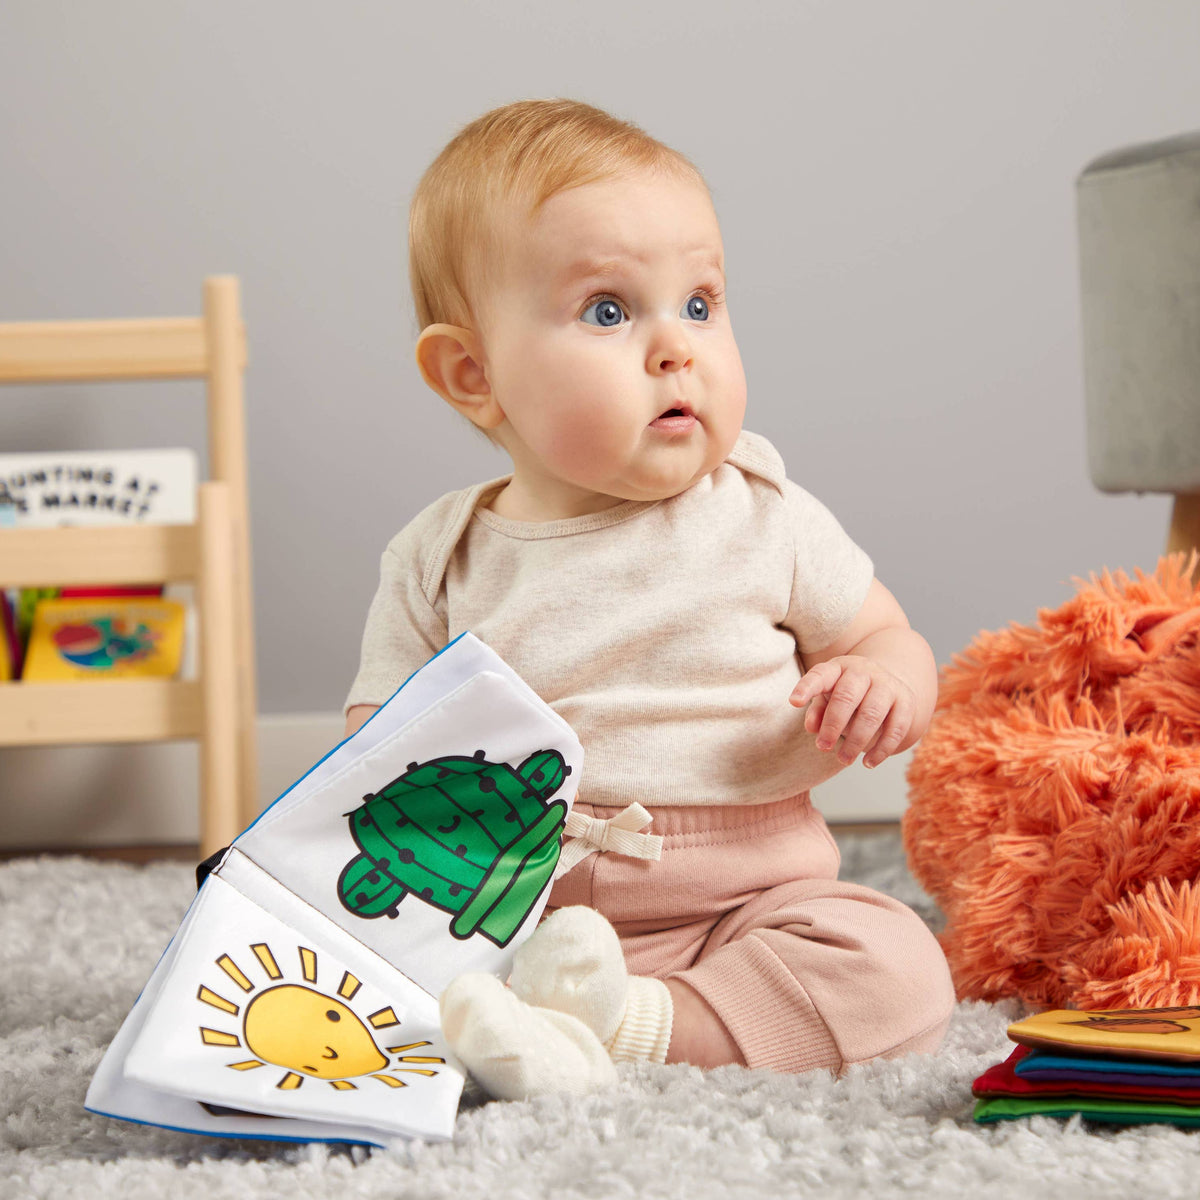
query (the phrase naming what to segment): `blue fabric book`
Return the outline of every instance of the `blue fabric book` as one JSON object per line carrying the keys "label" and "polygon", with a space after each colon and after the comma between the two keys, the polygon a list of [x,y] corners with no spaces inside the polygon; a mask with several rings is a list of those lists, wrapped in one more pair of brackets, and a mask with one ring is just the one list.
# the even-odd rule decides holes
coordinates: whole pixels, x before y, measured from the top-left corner
{"label": "blue fabric book", "polygon": [[1111,1056],[1057,1055],[1034,1051],[1015,1065],[1016,1074],[1036,1079],[1076,1079],[1085,1080],[1089,1077],[1113,1077],[1113,1081],[1123,1077],[1154,1082],[1168,1082],[1175,1087],[1193,1086],[1200,1090],[1200,1063],[1194,1066],[1158,1060],[1116,1058]]}

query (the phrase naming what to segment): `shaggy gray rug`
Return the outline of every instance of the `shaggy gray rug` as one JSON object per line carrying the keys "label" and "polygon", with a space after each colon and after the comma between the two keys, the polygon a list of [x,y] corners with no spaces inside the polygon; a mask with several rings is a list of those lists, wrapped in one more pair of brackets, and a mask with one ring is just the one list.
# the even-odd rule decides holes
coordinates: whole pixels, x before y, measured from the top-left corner
{"label": "shaggy gray rug", "polygon": [[[253,1198],[275,1196],[440,1200],[637,1197],[954,1197],[1087,1198],[1200,1196],[1200,1133],[1163,1125],[1123,1129],[1041,1118],[978,1127],[971,1122],[970,1082],[1009,1051],[1004,1028],[1022,1012],[1017,1005],[961,1004],[940,1054],[858,1066],[837,1081],[824,1072],[792,1077],[729,1067],[707,1073],[685,1066],[622,1067],[619,1089],[583,1099],[553,1097],[525,1103],[488,1103],[469,1093],[461,1109],[454,1141],[392,1152],[203,1138],[91,1116],[81,1107],[88,1079],[175,928],[193,892],[191,869],[178,863],[139,867],[73,858],[16,859],[0,867],[0,1109],[0,1197]],[[937,912],[904,869],[898,835],[843,837],[843,876],[899,897],[937,926]]]}

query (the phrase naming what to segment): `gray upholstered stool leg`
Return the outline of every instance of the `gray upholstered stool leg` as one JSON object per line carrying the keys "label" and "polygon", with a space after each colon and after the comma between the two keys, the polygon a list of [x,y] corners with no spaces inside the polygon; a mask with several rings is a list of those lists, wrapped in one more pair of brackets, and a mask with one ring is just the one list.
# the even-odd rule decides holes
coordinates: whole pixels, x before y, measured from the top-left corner
{"label": "gray upholstered stool leg", "polygon": [[1167,492],[1176,497],[1167,551],[1200,548],[1200,132],[1104,154],[1087,166],[1079,177],[1077,190],[1081,265],[1083,335],[1089,468],[1094,485],[1105,491]]}

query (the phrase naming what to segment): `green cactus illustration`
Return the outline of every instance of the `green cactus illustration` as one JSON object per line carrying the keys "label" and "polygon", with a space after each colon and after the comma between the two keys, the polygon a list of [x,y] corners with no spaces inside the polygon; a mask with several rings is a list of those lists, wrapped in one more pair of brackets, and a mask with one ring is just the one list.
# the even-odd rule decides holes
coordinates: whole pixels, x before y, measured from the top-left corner
{"label": "green cactus illustration", "polygon": [[379,791],[364,796],[362,805],[348,814],[350,833],[361,852],[347,863],[338,880],[339,901],[349,912],[361,918],[398,917],[398,903],[409,894],[454,916],[449,932],[461,940],[478,932],[502,948],[510,942],[551,877],[559,856],[560,834],[568,812],[564,800],[549,801],[571,771],[557,750],[537,750],[517,767],[488,761],[482,749],[471,756],[445,756],[422,763],[410,763],[406,772]]}

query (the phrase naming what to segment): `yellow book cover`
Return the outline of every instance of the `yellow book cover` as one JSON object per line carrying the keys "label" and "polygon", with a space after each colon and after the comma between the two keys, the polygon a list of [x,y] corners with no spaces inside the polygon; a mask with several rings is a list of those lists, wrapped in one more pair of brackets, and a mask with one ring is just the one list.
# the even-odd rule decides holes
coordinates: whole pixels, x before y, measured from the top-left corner
{"label": "yellow book cover", "polygon": [[93,599],[49,599],[37,603],[23,674],[24,681],[38,682],[145,677],[173,677],[179,669],[183,648],[185,612],[183,604],[169,600],[146,598],[101,598]]}
{"label": "yellow book cover", "polygon": [[1014,1042],[1044,1050],[1062,1050],[1119,1057],[1164,1059],[1193,1062],[1200,1058],[1200,1006],[1113,1010],[1051,1010],[1021,1020],[1008,1027],[1008,1035]]}

